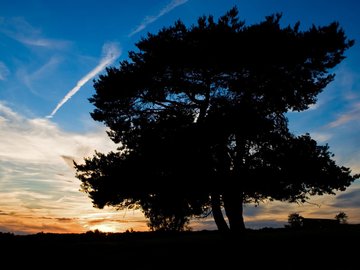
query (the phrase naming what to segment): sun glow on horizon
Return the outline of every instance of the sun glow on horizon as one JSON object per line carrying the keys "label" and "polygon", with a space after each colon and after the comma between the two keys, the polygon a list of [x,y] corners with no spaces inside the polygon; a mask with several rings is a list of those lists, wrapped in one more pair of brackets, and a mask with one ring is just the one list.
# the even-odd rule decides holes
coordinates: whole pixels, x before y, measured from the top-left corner
{"label": "sun glow on horizon", "polygon": [[97,230],[101,232],[108,233],[121,233],[129,231],[138,231],[136,232],[145,231],[149,231],[149,228],[144,224],[137,223],[132,224],[126,223],[122,223],[111,221],[104,220],[104,222],[91,225],[87,226],[88,230],[92,231],[96,231]]}
{"label": "sun glow on horizon", "polygon": [[116,225],[115,225],[111,223],[106,222],[102,224],[98,224],[96,225],[90,226],[90,230],[93,231],[97,230],[101,232],[114,233],[119,231]]}

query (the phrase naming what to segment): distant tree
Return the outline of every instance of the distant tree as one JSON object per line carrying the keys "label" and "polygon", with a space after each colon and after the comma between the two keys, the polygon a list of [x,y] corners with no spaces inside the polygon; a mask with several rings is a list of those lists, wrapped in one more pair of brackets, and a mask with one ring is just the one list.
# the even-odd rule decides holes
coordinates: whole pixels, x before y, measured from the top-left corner
{"label": "distant tree", "polygon": [[338,213],[335,217],[336,221],[337,219],[339,223],[342,224],[347,224],[348,216],[346,213],[341,211],[341,212]]}
{"label": "distant tree", "polygon": [[300,214],[296,213],[291,213],[288,217],[288,221],[290,229],[291,228],[301,228],[303,225],[303,218]]}
{"label": "distant tree", "polygon": [[245,228],[243,217],[243,203],[273,199],[293,202],[306,201],[309,195],[333,194],[335,190],[343,190],[359,176],[352,176],[349,168],[337,166],[327,146],[319,146],[308,134],[297,137],[289,132],[285,113],[289,111],[303,111],[316,102],[316,97],[335,77],[328,72],[344,59],[344,52],[355,43],[347,38],[337,22],[321,27],[313,26],[305,31],[299,31],[299,22],[294,26],[281,27],[279,14],[269,16],[258,24],[247,26],[239,20],[237,9],[233,8],[217,21],[211,16],[200,17],[197,24],[188,28],[180,21],[154,35],[150,33],[136,44],[138,51],[129,51],[129,60],[122,61],[119,68],[107,68],[107,75],[101,75],[94,85],[96,92],[89,101],[97,108],[91,113],[94,120],[104,122],[109,129],[108,134],[115,143],[119,143],[118,152],[106,155],[98,153],[83,164],[76,164],[77,176],[82,182],[82,189],[90,195],[95,206],[100,207],[107,205],[121,208],[135,205],[143,209],[153,229],[171,228],[177,230],[184,228],[190,217],[207,213],[211,209],[218,228],[224,230],[228,228],[221,211],[223,206],[231,229],[237,231]]}

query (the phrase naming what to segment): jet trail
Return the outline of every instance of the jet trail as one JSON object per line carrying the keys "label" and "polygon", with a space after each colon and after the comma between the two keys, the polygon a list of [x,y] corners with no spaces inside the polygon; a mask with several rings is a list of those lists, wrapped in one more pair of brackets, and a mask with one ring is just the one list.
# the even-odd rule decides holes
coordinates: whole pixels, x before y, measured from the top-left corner
{"label": "jet trail", "polygon": [[[45,118],[52,118],[63,105],[75,94],[79,91],[82,86],[104,69],[121,55],[121,52],[117,45],[113,43],[106,43],[103,47],[103,57],[97,66],[77,82],[76,86],[69,91],[61,101],[60,101],[52,112]],[[177,7],[184,4],[190,0],[173,0],[160,11],[156,16],[149,16],[145,17],[142,23],[133,31],[127,36],[130,37],[139,32],[143,30],[150,24],[154,22]]]}
{"label": "jet trail", "polygon": [[104,69],[105,69],[106,66],[110,64],[118,58],[121,54],[121,52],[117,44],[113,43],[105,43],[102,50],[103,52],[103,56],[96,67],[78,81],[75,87],[70,90],[65,96],[57,105],[50,115],[46,116],[46,118],[52,118],[63,105],[75,94],[79,91],[82,86]]}
{"label": "jet trail", "polygon": [[161,17],[168,13],[172,10],[179,6],[184,4],[190,0],[172,0],[169,4],[162,9],[160,11],[156,16],[146,16],[141,24],[127,36],[130,37],[143,30],[150,24],[154,22],[160,18]]}

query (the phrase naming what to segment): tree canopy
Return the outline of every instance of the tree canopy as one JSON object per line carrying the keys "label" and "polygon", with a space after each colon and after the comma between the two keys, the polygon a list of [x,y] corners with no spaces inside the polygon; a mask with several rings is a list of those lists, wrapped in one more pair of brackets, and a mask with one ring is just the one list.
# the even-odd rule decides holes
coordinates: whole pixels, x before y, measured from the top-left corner
{"label": "tree canopy", "polygon": [[347,224],[348,219],[348,215],[345,212],[341,211],[339,213],[335,215],[335,219],[341,224]]}
{"label": "tree canopy", "polygon": [[292,228],[300,229],[303,225],[303,220],[304,218],[298,213],[292,213],[288,215],[288,223],[287,227]]}
{"label": "tree canopy", "polygon": [[137,206],[143,209],[152,229],[183,229],[191,216],[205,214],[211,209],[218,227],[227,228],[220,208],[224,206],[231,230],[244,229],[242,202],[259,202],[264,199],[272,199],[290,201],[307,201],[309,195],[333,194],[337,190],[345,190],[358,176],[351,175],[350,169],[336,164],[327,145],[319,146],[309,135],[295,136],[288,129],[288,122],[285,113],[289,111],[303,111],[316,102],[316,97],[335,77],[330,71],[345,58],[344,53],[355,42],[347,38],[337,21],[325,26],[313,26],[307,30],[300,30],[300,24],[282,27],[280,23],[281,15],[277,14],[266,17],[264,21],[248,26],[238,18],[237,8],[233,8],[216,21],[212,16],[199,17],[197,24],[187,27],[179,20],[172,26],[163,28],[156,34],[149,33],[136,44],[138,51],[130,51],[128,60],[121,61],[119,67],[108,67],[105,75],[100,75],[94,84],[96,92],[89,100],[96,107],[91,114],[94,120],[103,122],[109,129],[108,136],[119,145],[118,151],[105,154],[97,153],[94,157],[86,159],[84,164],[76,164],[77,176],[82,182],[82,189],[88,193],[96,207],[112,206],[121,207]]}

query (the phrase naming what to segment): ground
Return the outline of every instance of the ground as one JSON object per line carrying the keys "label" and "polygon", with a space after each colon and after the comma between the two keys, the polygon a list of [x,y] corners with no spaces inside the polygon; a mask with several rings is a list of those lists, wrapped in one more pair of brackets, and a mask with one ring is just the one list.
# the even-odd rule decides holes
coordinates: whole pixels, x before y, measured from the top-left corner
{"label": "ground", "polygon": [[274,229],[248,230],[239,234],[228,233],[224,234],[217,231],[201,231],[174,233],[140,232],[109,234],[98,232],[90,232],[83,234],[48,234],[42,233],[24,236],[5,233],[0,234],[1,255],[4,264],[10,263],[15,269],[19,266],[53,269],[82,267],[81,269],[91,268],[142,269],[286,269],[358,269],[358,250],[357,246],[360,241],[360,225],[350,225],[337,228],[314,230]]}

